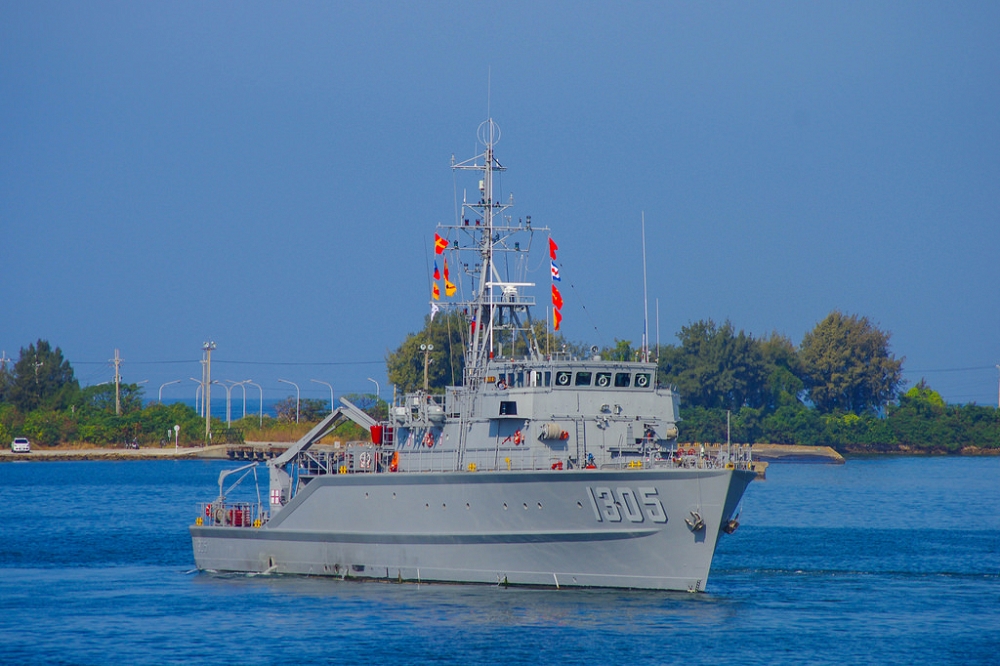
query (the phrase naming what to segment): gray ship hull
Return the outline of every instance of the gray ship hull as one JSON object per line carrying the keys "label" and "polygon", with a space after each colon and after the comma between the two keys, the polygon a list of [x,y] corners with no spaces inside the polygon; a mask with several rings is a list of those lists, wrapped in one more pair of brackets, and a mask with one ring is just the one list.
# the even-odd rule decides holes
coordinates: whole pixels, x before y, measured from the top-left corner
{"label": "gray ship hull", "polygon": [[[605,470],[417,473],[319,476],[311,479],[279,513],[261,526],[191,526],[196,566],[203,570],[339,576],[349,578],[547,586],[581,586],[703,591],[721,530],[731,518],[754,473],[741,469],[655,469]],[[705,522],[701,527],[692,518],[692,511]]]}

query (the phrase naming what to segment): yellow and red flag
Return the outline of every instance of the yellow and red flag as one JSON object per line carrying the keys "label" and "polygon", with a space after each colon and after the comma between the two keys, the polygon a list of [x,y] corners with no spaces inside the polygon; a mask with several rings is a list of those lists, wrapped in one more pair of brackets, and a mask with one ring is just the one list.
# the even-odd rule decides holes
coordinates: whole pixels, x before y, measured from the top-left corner
{"label": "yellow and red flag", "polygon": [[554,324],[553,329],[559,332],[561,323],[562,317],[559,309],[553,309],[553,318]]}
{"label": "yellow and red flag", "polygon": [[435,233],[435,254],[443,254],[444,250],[448,247],[448,241],[440,236],[439,234]]}
{"label": "yellow and red flag", "polygon": [[434,300],[440,300],[440,289],[437,283],[434,281],[432,288],[432,295]]}
{"label": "yellow and red flag", "polygon": [[450,276],[447,259],[444,259],[444,271],[443,269],[444,278],[445,292],[446,296],[451,297],[455,295],[457,289],[455,284],[450,281]]}

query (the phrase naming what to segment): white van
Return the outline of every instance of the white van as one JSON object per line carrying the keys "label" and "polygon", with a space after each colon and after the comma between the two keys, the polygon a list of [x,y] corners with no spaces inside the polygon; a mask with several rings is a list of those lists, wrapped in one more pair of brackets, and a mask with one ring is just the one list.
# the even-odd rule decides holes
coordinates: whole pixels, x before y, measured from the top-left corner
{"label": "white van", "polygon": [[11,451],[14,453],[31,453],[31,447],[30,442],[27,438],[19,437],[13,440],[11,444]]}

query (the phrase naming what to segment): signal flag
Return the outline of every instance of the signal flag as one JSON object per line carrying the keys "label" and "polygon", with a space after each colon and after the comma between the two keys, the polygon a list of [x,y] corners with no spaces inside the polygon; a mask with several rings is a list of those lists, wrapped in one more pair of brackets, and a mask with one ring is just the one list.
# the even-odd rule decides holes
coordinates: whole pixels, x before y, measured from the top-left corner
{"label": "signal flag", "polygon": [[448,247],[448,241],[440,236],[439,234],[435,233],[435,254],[443,254],[444,250]]}

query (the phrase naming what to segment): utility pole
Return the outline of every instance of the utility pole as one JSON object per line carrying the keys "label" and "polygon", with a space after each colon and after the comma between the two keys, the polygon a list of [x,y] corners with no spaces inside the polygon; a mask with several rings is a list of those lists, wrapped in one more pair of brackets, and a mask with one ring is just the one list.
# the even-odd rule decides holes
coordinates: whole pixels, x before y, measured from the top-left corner
{"label": "utility pole", "polygon": [[210,444],[211,430],[211,400],[210,396],[211,378],[211,353],[216,347],[215,341],[208,341],[202,344],[205,352],[205,380],[203,392],[203,398],[205,409],[205,440],[206,446]]}
{"label": "utility pole", "polygon": [[[998,379],[998,409],[1000,409],[1000,379]],[[1000,371],[1000,364],[996,365],[998,371]]]}
{"label": "utility pole", "polygon": [[123,359],[121,359],[119,349],[114,349],[115,355],[114,359],[109,360],[114,364],[115,371],[114,375],[115,393],[115,401],[116,415],[121,416],[120,389],[120,366]]}

